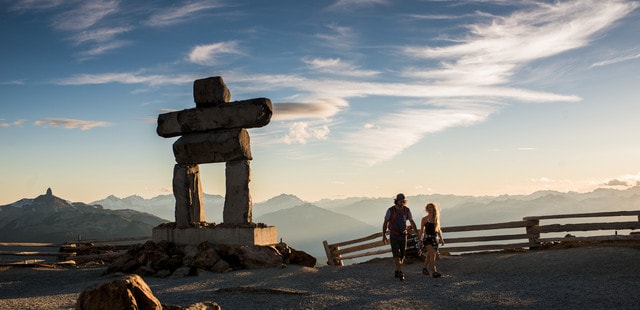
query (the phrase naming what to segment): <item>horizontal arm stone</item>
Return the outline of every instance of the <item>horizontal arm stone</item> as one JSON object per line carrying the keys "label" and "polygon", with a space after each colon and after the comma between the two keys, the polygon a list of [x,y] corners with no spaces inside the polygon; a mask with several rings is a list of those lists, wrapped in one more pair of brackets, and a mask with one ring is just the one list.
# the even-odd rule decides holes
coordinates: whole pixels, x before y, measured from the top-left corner
{"label": "horizontal arm stone", "polygon": [[185,134],[222,129],[241,128],[252,128],[265,126],[269,123],[273,112],[271,101],[267,98],[257,98],[254,99],[232,102],[225,104],[202,108],[195,108],[179,111],[161,114],[158,117],[158,121],[157,134],[165,138],[178,136]]}
{"label": "horizontal arm stone", "polygon": [[173,149],[176,162],[180,164],[197,164],[223,162],[238,160],[251,160],[252,158],[250,147],[250,138],[248,133],[244,128],[237,129],[221,130],[212,132],[187,134],[178,139],[173,145]]}

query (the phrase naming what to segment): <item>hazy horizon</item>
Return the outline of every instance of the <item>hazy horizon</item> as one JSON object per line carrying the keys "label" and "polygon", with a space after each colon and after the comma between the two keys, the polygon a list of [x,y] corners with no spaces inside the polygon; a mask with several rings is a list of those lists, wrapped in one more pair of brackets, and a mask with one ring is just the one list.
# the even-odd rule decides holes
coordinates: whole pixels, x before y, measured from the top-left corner
{"label": "hazy horizon", "polygon": [[[489,198],[493,197],[510,196],[529,196],[542,191],[548,191],[557,192],[563,194],[573,193],[582,194],[587,194],[599,190],[608,190],[623,191],[635,188],[640,187],[640,182],[632,187],[622,189],[611,187],[599,187],[589,191],[577,192],[579,191],[560,191],[545,189],[537,190],[530,193],[516,194],[482,195],[472,195],[441,193],[422,193],[406,194],[408,198],[412,197],[436,195],[445,196],[470,197],[481,198],[485,197]],[[84,203],[88,204],[109,198],[109,197],[113,196],[118,199],[126,199],[132,197],[140,197],[146,200],[149,200],[160,197],[173,196],[173,193],[166,193],[147,197],[136,194],[125,196],[119,196],[114,194],[110,194],[106,196],[86,201],[71,200],[56,193],[55,188],[49,186],[48,188],[35,195],[27,197],[22,197],[16,200],[5,203],[0,203],[0,205],[8,205],[16,202],[22,199],[33,199],[38,197],[38,196],[46,194],[47,189],[51,189],[54,196],[73,202]],[[258,201],[253,199],[251,203],[257,204],[266,202],[274,198],[284,195],[294,196],[303,201],[309,203],[319,202],[325,200],[335,200],[359,198],[368,199],[388,199],[390,204],[392,204],[395,194],[390,197],[376,196],[361,196],[357,195],[344,197],[324,198],[313,200],[308,200],[293,193],[287,193],[283,192],[263,200]],[[203,194],[225,197],[224,193],[220,194],[203,192]]]}

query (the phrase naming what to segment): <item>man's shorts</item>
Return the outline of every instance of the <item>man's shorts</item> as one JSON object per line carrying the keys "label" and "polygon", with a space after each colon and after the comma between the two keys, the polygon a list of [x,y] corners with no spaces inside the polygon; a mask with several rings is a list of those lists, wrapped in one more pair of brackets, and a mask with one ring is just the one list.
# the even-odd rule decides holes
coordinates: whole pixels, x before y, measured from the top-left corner
{"label": "man's shorts", "polygon": [[400,259],[404,259],[405,255],[406,247],[406,239],[402,239],[390,238],[390,243],[392,251],[393,257],[399,257]]}

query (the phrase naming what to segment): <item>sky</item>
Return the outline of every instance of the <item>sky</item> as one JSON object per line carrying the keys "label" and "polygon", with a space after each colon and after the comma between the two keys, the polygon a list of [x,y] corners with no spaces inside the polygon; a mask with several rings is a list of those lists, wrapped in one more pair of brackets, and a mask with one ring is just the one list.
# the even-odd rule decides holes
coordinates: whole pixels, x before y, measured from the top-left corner
{"label": "sky", "polygon": [[[172,146],[176,139],[157,136],[157,115],[194,107],[193,80],[220,75],[230,90],[232,101],[266,97],[273,103],[274,114],[268,126],[249,129],[252,156],[250,192],[254,203],[285,193],[310,201],[364,196],[393,198],[397,194],[513,195],[545,190],[587,192],[601,187],[623,189],[640,184],[640,1],[610,0],[546,1],[409,1],[373,0],[280,1],[242,0],[183,1],[53,0],[0,1],[0,205],[44,194],[49,187],[57,197],[87,203],[113,195],[123,198],[134,194],[147,198],[170,194],[174,161]],[[206,194],[225,194],[224,163],[200,164],[202,187]]]}

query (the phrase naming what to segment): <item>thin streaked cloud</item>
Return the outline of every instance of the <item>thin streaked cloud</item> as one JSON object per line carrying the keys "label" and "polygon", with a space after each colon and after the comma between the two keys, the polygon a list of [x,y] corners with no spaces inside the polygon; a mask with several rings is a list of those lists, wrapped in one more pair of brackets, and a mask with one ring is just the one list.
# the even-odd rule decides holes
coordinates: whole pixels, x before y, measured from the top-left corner
{"label": "thin streaked cloud", "polygon": [[594,63],[589,67],[590,69],[596,67],[605,66],[636,59],[640,58],[640,53],[632,53],[634,54],[619,56],[605,60]]}
{"label": "thin streaked cloud", "polygon": [[180,6],[170,8],[157,12],[149,17],[145,22],[146,25],[153,26],[167,26],[185,22],[199,17],[199,14],[217,8],[223,7],[222,3],[218,1],[188,1],[185,3],[180,3]]}
{"label": "thin streaked cloud", "polygon": [[107,127],[112,125],[111,123],[102,121],[91,121],[74,119],[60,118],[46,118],[36,121],[34,124],[35,126],[50,127],[56,128],[59,127],[67,129],[79,129],[85,131],[98,127]]}
{"label": "thin streaked cloud", "polygon": [[[496,110],[496,106],[467,104],[459,102],[442,104],[442,106],[450,106],[450,108],[405,108],[379,119],[374,123],[367,123],[361,129],[347,135],[344,142],[346,149],[357,155],[362,163],[366,165],[373,165],[390,159],[400,154],[409,147],[419,142],[425,135],[440,132],[453,127],[469,126],[483,122]],[[386,140],[390,143],[380,143]]]}
{"label": "thin streaked cloud", "polygon": [[439,14],[441,15],[425,14],[410,14],[405,16],[408,18],[419,20],[443,20],[456,19],[460,19],[465,17],[468,15],[445,15]]}
{"label": "thin streaked cloud", "polygon": [[118,12],[119,8],[119,1],[115,0],[91,0],[80,2],[81,5],[68,11],[63,12],[56,16],[53,22],[53,25],[56,29],[68,31],[80,31],[91,27],[109,15]]}
{"label": "thin streaked cloud", "polygon": [[327,45],[330,47],[339,49],[343,50],[347,50],[351,49],[354,44],[356,44],[356,36],[352,28],[344,26],[340,26],[335,24],[331,24],[326,26],[329,31],[325,33],[319,33],[314,36],[319,40],[321,44]]}
{"label": "thin streaked cloud", "polygon": [[23,85],[25,84],[25,80],[23,79],[15,79],[17,80],[12,80],[4,81],[0,82],[0,85]]}
{"label": "thin streaked cloud", "polygon": [[28,10],[40,10],[53,8],[64,4],[68,2],[67,0],[21,0],[16,2],[11,6],[11,10],[19,11]]}
{"label": "thin streaked cloud", "polygon": [[[555,55],[574,49],[586,46],[594,36],[637,7],[637,4],[627,3],[611,3],[599,1],[578,1],[560,3],[553,5],[541,4],[532,10],[518,12],[506,17],[495,17],[491,23],[469,25],[470,34],[461,43],[442,47],[407,47],[405,51],[407,55],[418,58],[442,60],[443,66],[439,69],[408,70],[408,75],[439,79],[448,83],[458,83],[461,76],[463,84],[485,85],[506,83],[523,64]],[[593,18],[595,14],[600,18]]]}
{"label": "thin streaked cloud", "polygon": [[116,36],[133,30],[133,27],[106,27],[102,28],[82,31],[77,33],[72,36],[72,39],[75,44],[81,44],[87,42],[103,42],[113,40]]}
{"label": "thin streaked cloud", "polygon": [[79,74],[66,78],[60,79],[53,81],[53,84],[62,85],[89,85],[114,83],[125,84],[143,84],[151,86],[192,83],[194,79],[196,79],[195,75],[176,75],[172,76],[166,75],[145,75],[133,72],[127,72],[125,73],[114,73],[92,74]]}
{"label": "thin streaked cloud", "polygon": [[238,43],[234,41],[230,41],[228,42],[221,42],[203,45],[199,45],[193,48],[189,54],[187,58],[189,62],[201,65],[211,65],[216,63],[216,60],[224,54],[242,54],[237,47]]}
{"label": "thin streaked cloud", "polygon": [[387,0],[338,0],[328,8],[330,9],[336,9],[341,10],[348,9],[352,9],[365,7],[379,5],[385,5],[390,2]]}
{"label": "thin streaked cloud", "polygon": [[369,77],[374,76],[380,74],[380,71],[362,69],[359,67],[350,63],[343,61],[339,58],[332,58],[326,59],[320,58],[316,58],[310,59],[306,58],[302,61],[308,65],[311,70],[338,75],[357,77]]}
{"label": "thin streaked cloud", "polygon": [[254,91],[265,91],[280,88],[284,85],[292,89],[312,94],[316,97],[341,98],[354,98],[372,96],[388,96],[404,98],[447,98],[476,97],[479,101],[483,98],[499,98],[530,102],[574,102],[579,101],[580,97],[573,95],[564,95],[503,86],[496,86],[486,87],[458,85],[439,85],[435,83],[426,84],[420,81],[408,81],[403,83],[369,82],[364,82],[339,79],[312,79],[297,75],[265,75],[255,74],[249,75],[230,72],[227,76],[238,84],[245,83],[249,85],[247,89]]}
{"label": "thin streaked cloud", "polygon": [[121,48],[132,43],[129,41],[119,40],[121,41],[114,41],[98,44],[77,54],[84,59],[102,55],[110,51]]}

